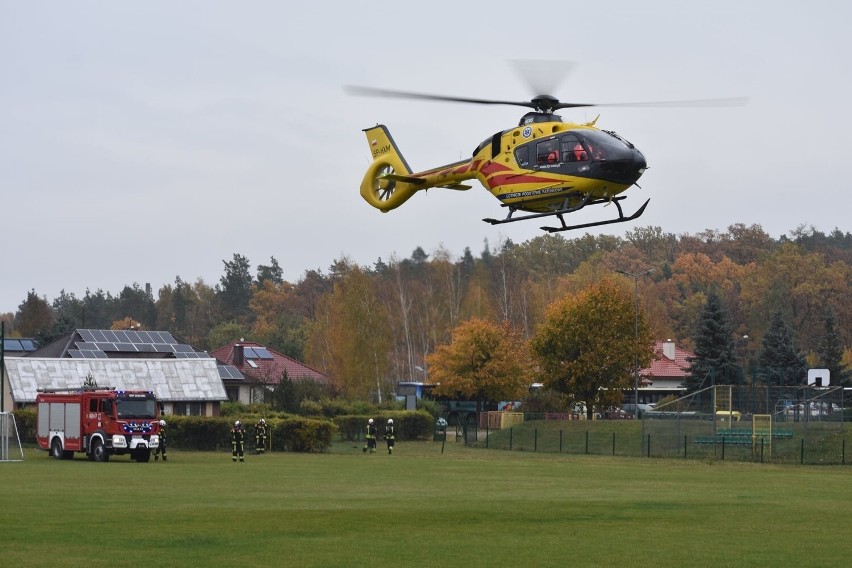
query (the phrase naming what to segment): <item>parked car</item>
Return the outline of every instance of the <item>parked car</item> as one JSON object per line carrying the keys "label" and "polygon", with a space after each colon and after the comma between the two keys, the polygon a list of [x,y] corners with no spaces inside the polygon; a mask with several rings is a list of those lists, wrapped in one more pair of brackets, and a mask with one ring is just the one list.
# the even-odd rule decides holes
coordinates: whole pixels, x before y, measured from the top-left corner
{"label": "parked car", "polygon": [[640,419],[645,412],[654,410],[655,404],[638,404],[638,406],[632,403],[627,403],[622,405],[622,408],[625,412],[632,413]]}

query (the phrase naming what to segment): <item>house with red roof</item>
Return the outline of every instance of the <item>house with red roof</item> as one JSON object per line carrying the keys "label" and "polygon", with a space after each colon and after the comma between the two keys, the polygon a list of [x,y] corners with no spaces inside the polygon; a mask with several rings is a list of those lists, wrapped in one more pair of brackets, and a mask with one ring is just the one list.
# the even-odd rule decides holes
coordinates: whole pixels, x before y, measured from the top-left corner
{"label": "house with red roof", "polygon": [[239,371],[239,376],[223,377],[224,386],[229,401],[250,404],[264,401],[267,392],[275,388],[285,374],[291,381],[312,380],[322,384],[329,384],[329,378],[322,373],[292,358],[256,342],[240,340],[228,344],[210,352],[211,356],[215,357],[220,364],[232,366]]}
{"label": "house with red roof", "polygon": [[664,341],[657,341],[654,347],[655,357],[648,368],[640,370],[639,404],[653,404],[666,397],[672,395],[680,396],[685,392],[684,381],[689,374],[690,364],[687,358],[694,357],[693,353],[676,346],[674,340],[668,339]]}

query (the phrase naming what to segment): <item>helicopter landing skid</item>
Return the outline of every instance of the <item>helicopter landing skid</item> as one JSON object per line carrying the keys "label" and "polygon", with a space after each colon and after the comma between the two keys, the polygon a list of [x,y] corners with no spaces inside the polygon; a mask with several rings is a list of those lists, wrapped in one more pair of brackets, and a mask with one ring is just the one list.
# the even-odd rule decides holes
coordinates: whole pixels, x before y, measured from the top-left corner
{"label": "helicopter landing skid", "polygon": [[[493,225],[546,217],[555,216],[561,221],[561,227],[541,227],[541,229],[550,232],[557,232],[602,225],[631,221],[641,216],[650,200],[649,198],[633,215],[625,217],[619,202],[626,196],[617,197],[613,199],[592,199],[591,194],[587,194],[581,203],[575,206],[543,213],[535,213],[516,217],[512,216],[518,209],[510,206],[509,215],[505,219],[499,220],[485,217],[484,221]],[[619,214],[618,218],[607,220],[569,226],[564,221],[564,214],[575,212],[589,205],[606,204],[611,202],[615,203]]]}
{"label": "helicopter landing skid", "polygon": [[625,217],[620,204],[618,200],[624,198],[617,198],[613,200],[618,210],[619,216],[613,219],[568,226],[565,223],[562,212],[554,213],[563,225],[560,227],[553,227],[543,226],[541,229],[550,233],[558,232],[576,229],[626,222],[633,220],[642,215],[650,200],[650,198],[646,200],[640,208],[632,215]]}

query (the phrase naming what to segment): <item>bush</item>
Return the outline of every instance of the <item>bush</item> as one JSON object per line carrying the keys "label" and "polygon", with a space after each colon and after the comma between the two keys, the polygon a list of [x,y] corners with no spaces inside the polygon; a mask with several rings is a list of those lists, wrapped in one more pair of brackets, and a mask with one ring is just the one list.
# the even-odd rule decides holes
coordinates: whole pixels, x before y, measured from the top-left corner
{"label": "bush", "polygon": [[434,419],[432,415],[422,410],[415,411],[388,411],[373,416],[351,415],[335,417],[334,421],[343,439],[350,442],[364,439],[368,419],[372,417],[376,422],[379,438],[383,437],[384,427],[388,419],[394,419],[396,439],[401,440],[431,439],[434,426]]}
{"label": "bush", "polygon": [[332,437],[337,429],[334,423],[324,420],[319,420],[300,417],[294,417],[283,421],[277,420],[270,422],[271,432],[272,449],[282,451],[312,452],[321,451],[331,445]]}
{"label": "bush", "polygon": [[37,414],[35,409],[24,409],[22,410],[15,410],[11,413],[15,416],[15,421],[22,446],[30,445],[35,447],[36,443]]}

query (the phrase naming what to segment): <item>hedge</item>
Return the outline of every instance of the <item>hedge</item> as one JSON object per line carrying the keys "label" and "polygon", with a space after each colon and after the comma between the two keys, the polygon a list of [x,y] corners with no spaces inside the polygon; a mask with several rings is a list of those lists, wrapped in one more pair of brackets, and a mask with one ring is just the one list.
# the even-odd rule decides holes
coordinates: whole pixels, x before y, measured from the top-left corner
{"label": "hedge", "polygon": [[[234,417],[210,417],[169,415],[163,417],[167,422],[167,440],[169,449],[205,451],[232,451],[232,430]],[[295,416],[288,416],[284,418],[267,418],[267,441],[273,451],[315,452],[322,451],[330,446],[337,427],[333,422],[321,419],[312,419]],[[36,446],[36,422],[37,418],[35,410],[16,410],[14,413],[22,444]],[[253,416],[242,421],[246,432],[246,451],[255,451],[255,424],[259,418]]]}
{"label": "hedge", "polygon": [[432,415],[423,410],[411,411],[390,411],[384,410],[379,414],[371,416],[356,415],[336,416],[334,421],[343,439],[349,441],[363,440],[367,424],[369,418],[373,418],[377,426],[379,438],[383,438],[384,428],[389,418],[394,420],[396,440],[432,439],[434,425]]}

